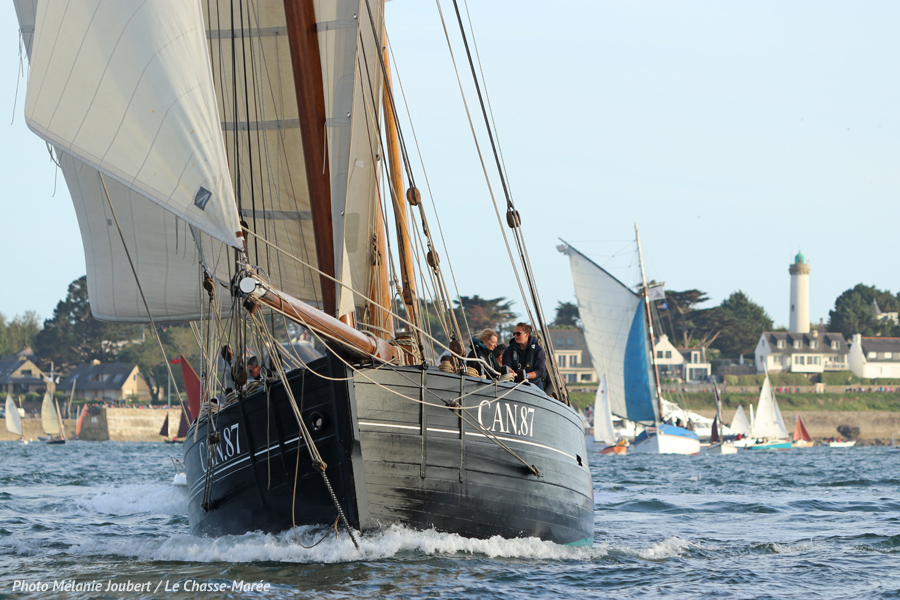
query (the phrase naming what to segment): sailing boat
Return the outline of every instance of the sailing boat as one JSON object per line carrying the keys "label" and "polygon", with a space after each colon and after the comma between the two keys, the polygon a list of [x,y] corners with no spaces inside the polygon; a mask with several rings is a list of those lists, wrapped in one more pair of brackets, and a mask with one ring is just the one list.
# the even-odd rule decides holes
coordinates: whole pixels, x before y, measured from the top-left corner
{"label": "sailing boat", "polygon": [[48,437],[44,441],[48,444],[61,444],[65,443],[65,432],[58,406],[54,397],[55,384],[51,381],[48,381],[46,390],[42,401],[41,414],[42,429]]}
{"label": "sailing boat", "polygon": [[188,418],[186,414],[186,407],[182,407],[180,412],[179,427],[176,435],[171,438],[168,437],[169,433],[169,415],[167,411],[164,421],[158,435],[163,436],[165,443],[180,443],[184,441],[190,426]]}
{"label": "sailing boat", "polygon": [[[751,429],[751,424],[744,411],[742,405],[739,405],[729,427],[735,437],[734,445],[738,448],[744,448],[753,444],[755,440],[749,437]],[[751,409],[752,412],[752,404]]]}
{"label": "sailing boat", "polygon": [[[458,324],[409,156],[413,154],[396,123],[381,0],[335,0],[331,2],[251,0],[225,11],[185,0],[73,0],[63,4],[39,1],[35,13],[19,11],[23,42],[31,61],[25,104],[27,126],[53,146],[74,202],[84,243],[91,310],[95,317],[117,321],[199,321],[204,404],[184,443],[190,529],[193,534],[217,535],[283,531],[294,525],[343,525],[348,534],[394,524],[479,538],[534,536],[559,543],[590,544],[593,538],[593,492],[581,422],[558,373],[552,347],[546,348],[550,379],[546,390],[523,381],[492,381],[466,374],[463,326]],[[517,212],[500,168],[507,210],[503,236],[513,235],[527,286],[526,308],[543,340],[549,339]],[[310,330],[327,349],[325,357],[308,363],[275,345],[275,321],[291,320]],[[269,351],[265,378],[248,382],[249,358]],[[433,337],[425,311],[441,311],[447,342]],[[390,207],[396,219],[396,244],[386,243]],[[484,108],[485,129],[500,162],[489,114]],[[449,357],[446,370],[434,365],[441,353]],[[413,261],[413,249],[420,248],[425,260]],[[402,310],[394,310],[392,297],[402,298]]]}
{"label": "sailing boat", "polygon": [[593,415],[593,435],[595,442],[603,444],[600,454],[625,454],[627,450],[627,445],[624,440],[618,437],[614,426],[610,409],[607,387],[606,376],[603,374],[596,394]]}
{"label": "sailing boat", "polygon": [[5,416],[6,428],[8,432],[20,436],[20,438],[23,443],[27,443],[23,431],[23,426],[21,416],[18,411],[18,408],[13,398],[12,393],[8,392],[6,396],[5,409]]}
{"label": "sailing boat", "polygon": [[76,426],[76,431],[75,433],[76,439],[80,439],[84,419],[88,411],[88,406],[86,402],[82,407],[82,408],[77,419]]}
{"label": "sailing boat", "polygon": [[792,445],[777,403],[768,375],[766,374],[760,393],[755,415],[751,425],[750,437],[756,441],[746,449],[760,450],[781,449],[791,449]]}
{"label": "sailing boat", "polygon": [[793,433],[792,444],[793,448],[801,448],[812,447],[814,443],[805,426],[799,414],[795,416],[795,428]]}
{"label": "sailing boat", "polygon": [[720,396],[716,382],[714,380],[713,385],[716,408],[716,414],[711,428],[710,445],[707,451],[710,454],[733,454],[737,453],[737,449],[732,441],[726,441],[722,434],[722,409]]}
{"label": "sailing boat", "polygon": [[636,226],[637,245],[643,283],[638,294],[566,242],[560,249],[569,255],[580,315],[592,360],[608,383],[608,400],[612,414],[644,424],[645,428],[635,439],[628,452],[697,454],[701,448],[697,434],[686,429],[663,423],[663,402],[652,351],[652,322],[650,318],[648,291],[644,273],[639,234]]}

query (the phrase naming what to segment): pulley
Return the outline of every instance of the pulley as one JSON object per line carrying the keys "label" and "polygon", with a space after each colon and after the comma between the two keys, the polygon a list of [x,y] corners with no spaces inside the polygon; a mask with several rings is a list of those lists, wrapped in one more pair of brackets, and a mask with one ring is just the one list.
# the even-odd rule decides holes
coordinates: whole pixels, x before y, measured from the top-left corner
{"label": "pulley", "polygon": [[419,205],[421,202],[421,195],[419,191],[416,187],[410,187],[406,193],[406,197],[410,205],[414,207]]}
{"label": "pulley", "polygon": [[521,226],[521,217],[518,211],[513,209],[509,209],[506,214],[508,226],[513,229],[517,228]]}

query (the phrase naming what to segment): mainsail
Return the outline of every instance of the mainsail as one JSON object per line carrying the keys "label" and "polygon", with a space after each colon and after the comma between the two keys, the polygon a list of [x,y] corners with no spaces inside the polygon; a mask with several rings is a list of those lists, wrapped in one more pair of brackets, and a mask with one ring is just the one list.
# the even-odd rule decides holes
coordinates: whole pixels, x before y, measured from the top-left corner
{"label": "mainsail", "polygon": [[654,397],[643,301],[634,291],[568,244],[568,250],[580,315],[592,360],[597,368],[606,372],[611,413],[634,421],[652,422],[658,420],[658,409]]}
{"label": "mainsail", "polygon": [[52,386],[48,383],[48,388],[43,397],[41,411],[41,416],[42,428],[47,435],[54,436],[60,434],[60,426],[51,390]]}
{"label": "mainsail", "polygon": [[766,375],[760,394],[755,416],[752,426],[751,435],[756,438],[783,439],[788,438],[788,434],[774,395],[768,376]]}
{"label": "mainsail", "polygon": [[5,416],[6,428],[8,432],[21,436],[23,435],[23,430],[21,418],[11,393],[7,393],[5,405]]}
{"label": "mainsail", "polygon": [[750,424],[742,407],[740,404],[734,415],[731,423],[730,428],[735,435],[747,435],[750,430]]}

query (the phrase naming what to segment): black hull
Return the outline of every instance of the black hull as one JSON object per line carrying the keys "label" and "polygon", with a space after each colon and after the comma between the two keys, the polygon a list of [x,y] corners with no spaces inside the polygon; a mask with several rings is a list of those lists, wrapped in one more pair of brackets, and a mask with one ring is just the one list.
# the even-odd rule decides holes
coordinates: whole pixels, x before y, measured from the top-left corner
{"label": "black hull", "polygon": [[[511,390],[513,384],[493,384],[485,380],[411,367],[362,367],[348,380],[339,360],[326,357],[310,365],[310,369],[337,379],[331,382],[304,370],[291,372],[289,382],[317,447],[327,465],[326,473],[335,495],[352,527],[363,530],[394,524],[457,533],[466,537],[535,537],[560,543],[588,543],[593,539],[593,495],[580,419],[574,411],[533,388]],[[295,471],[298,478],[293,522],[298,525],[333,524],[338,514],[321,474],[313,468],[307,448],[299,443],[298,425],[281,384],[253,395],[222,410],[214,417],[221,441],[215,452],[219,460],[206,487],[206,433],[213,430],[206,419],[200,422],[196,441],[193,426],[184,442],[191,532],[206,535],[238,534],[251,531],[279,532],[290,528]],[[463,396],[466,419],[444,403]],[[537,467],[541,476],[535,476],[525,464]],[[205,492],[210,501],[208,511],[202,505]],[[499,446],[505,444],[516,456]]]}

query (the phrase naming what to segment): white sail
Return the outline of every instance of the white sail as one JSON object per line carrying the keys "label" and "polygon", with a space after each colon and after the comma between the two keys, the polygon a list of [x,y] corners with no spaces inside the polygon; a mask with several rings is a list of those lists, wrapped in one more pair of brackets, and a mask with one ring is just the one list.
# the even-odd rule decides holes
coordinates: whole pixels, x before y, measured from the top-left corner
{"label": "white sail", "polygon": [[37,0],[13,0],[20,28],[19,29],[23,44],[26,54],[30,55],[35,27],[35,19]]}
{"label": "white sail", "polygon": [[23,428],[21,418],[11,393],[7,393],[5,405],[5,419],[7,431],[16,435],[21,436],[23,435]]}
{"label": "white sail", "polygon": [[52,395],[50,383],[44,395],[41,410],[41,415],[42,427],[45,433],[52,436],[60,434],[59,422]]}
{"label": "white sail", "polygon": [[768,376],[767,375],[761,389],[754,420],[752,424],[751,435],[756,438],[783,439],[787,438],[788,434],[779,410]]}
{"label": "white sail", "polygon": [[240,248],[238,218],[223,145],[199,4],[174,0],[72,0],[64,3],[42,2],[38,4],[25,106],[26,123],[36,134],[103,173],[137,191],[223,243]]}
{"label": "white sail", "polygon": [[605,373],[601,378],[596,394],[594,406],[593,420],[594,440],[597,442],[602,442],[608,445],[614,445],[618,440],[613,423],[608,400],[607,381]]}
{"label": "white sail", "polygon": [[732,420],[730,427],[731,431],[736,435],[740,434],[747,435],[750,431],[750,424],[742,407],[739,405]]}
{"label": "white sail", "polygon": [[[568,250],[580,315],[592,361],[606,370],[610,410],[615,415],[637,421],[653,421],[658,419],[658,409],[649,383],[653,381],[647,346],[642,305],[639,296],[613,276],[569,245]],[[639,375],[641,383],[634,383],[634,375]],[[632,402],[632,394],[641,396]]]}

